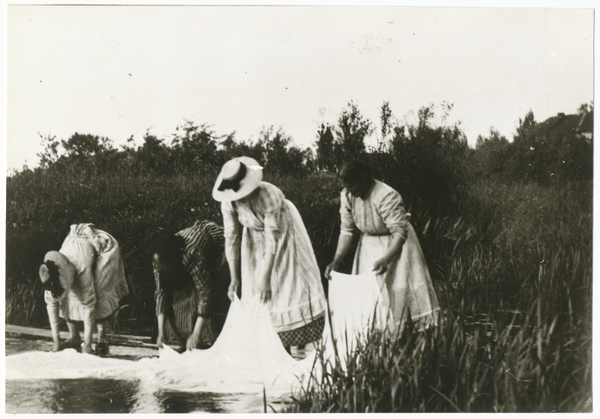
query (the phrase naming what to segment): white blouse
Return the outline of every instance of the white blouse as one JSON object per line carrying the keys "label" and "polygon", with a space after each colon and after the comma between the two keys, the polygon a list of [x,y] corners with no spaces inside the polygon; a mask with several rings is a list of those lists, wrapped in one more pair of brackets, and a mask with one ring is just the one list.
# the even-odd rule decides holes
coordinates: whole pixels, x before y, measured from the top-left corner
{"label": "white blouse", "polygon": [[341,235],[352,235],[357,227],[363,233],[371,235],[379,235],[400,234],[405,240],[407,236],[407,225],[409,221],[410,214],[406,212],[400,194],[392,188],[381,181],[375,180],[375,183],[365,200],[355,197],[346,189],[342,189],[340,210],[341,220]]}

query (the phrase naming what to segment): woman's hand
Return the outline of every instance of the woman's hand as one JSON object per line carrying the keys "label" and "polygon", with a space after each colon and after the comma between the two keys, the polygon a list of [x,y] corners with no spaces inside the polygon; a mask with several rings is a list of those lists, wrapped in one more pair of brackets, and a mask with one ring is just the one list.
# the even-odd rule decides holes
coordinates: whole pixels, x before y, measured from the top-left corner
{"label": "woman's hand", "polygon": [[334,260],[333,262],[332,262],[328,265],[327,266],[325,270],[324,275],[328,280],[331,280],[331,271],[336,271],[339,264],[339,262]]}
{"label": "woman's hand", "polygon": [[272,298],[272,293],[271,288],[270,281],[266,281],[264,279],[260,285],[259,284],[258,291],[259,296],[260,294],[260,299],[261,303],[265,303],[269,302]]}
{"label": "woman's hand", "polygon": [[230,285],[228,289],[228,298],[233,302],[235,299],[236,298],[240,283],[239,282],[239,281],[232,280]]}
{"label": "woman's hand", "polygon": [[387,259],[385,258],[381,258],[374,263],[373,267],[373,271],[378,275],[383,274],[387,272],[389,263]]}
{"label": "woman's hand", "polygon": [[189,336],[186,343],[186,350],[190,351],[197,348],[200,338],[200,334],[199,330],[198,333],[195,329]]}
{"label": "woman's hand", "polygon": [[274,263],[275,255],[270,253],[265,253],[263,260],[263,270],[260,282],[258,284],[257,290],[260,297],[261,302],[265,303],[269,302],[272,298],[271,279],[271,275],[273,268]]}

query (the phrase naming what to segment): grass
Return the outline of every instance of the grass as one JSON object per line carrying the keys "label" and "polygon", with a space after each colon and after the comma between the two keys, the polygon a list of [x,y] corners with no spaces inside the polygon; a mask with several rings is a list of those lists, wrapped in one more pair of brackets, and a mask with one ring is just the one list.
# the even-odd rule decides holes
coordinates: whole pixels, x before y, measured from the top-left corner
{"label": "grass", "polygon": [[558,189],[548,189],[526,185],[478,184],[471,189],[473,211],[460,218],[415,219],[444,313],[438,326],[424,333],[404,330],[401,336],[392,336],[373,330],[350,360],[347,370],[320,357],[321,371],[329,371],[323,376],[316,376],[312,386],[295,395],[295,402],[288,411],[296,412],[592,412],[591,396],[592,276],[591,217],[580,184]]}
{"label": "grass", "polygon": [[312,384],[294,396],[294,403],[287,411],[296,413],[337,412],[353,413],[394,412],[591,412],[591,342],[589,336],[576,335],[561,327],[561,316],[557,315],[550,322],[540,319],[538,303],[518,321],[516,317],[505,323],[495,320],[486,327],[469,322],[466,316],[455,315],[447,310],[438,326],[420,334],[407,329],[399,336],[390,336],[379,331],[371,331],[368,337],[349,358],[346,371],[334,362],[324,359],[323,353],[319,348],[318,361],[323,375],[315,374]]}
{"label": "grass", "polygon": [[[394,338],[373,330],[345,371],[333,364],[331,372],[296,396],[296,402],[288,409],[295,412],[570,412],[591,411],[591,366],[592,216],[590,184],[576,183],[557,188],[486,180],[470,185],[460,204],[460,211],[449,209],[446,214],[428,214],[426,205],[404,197],[424,252],[444,314],[438,327],[421,334],[407,330]],[[114,329],[129,333],[149,334],[154,321],[153,281],[148,245],[160,230],[177,231],[202,218],[222,224],[219,205],[210,197],[216,170],[209,167],[202,173],[182,168],[170,174],[128,170],[120,166],[105,170],[74,164],[46,169],[27,170],[7,178],[6,271],[6,323],[47,328],[47,316],[37,272],[45,251],[59,248],[72,223],[90,222],[112,234],[120,243],[131,293],[112,323]],[[333,176],[316,173],[303,177],[267,175],[266,179],[279,187],[298,209],[304,220],[321,270],[332,260],[339,231],[339,187]],[[349,270],[353,258],[350,251],[343,269]]]}

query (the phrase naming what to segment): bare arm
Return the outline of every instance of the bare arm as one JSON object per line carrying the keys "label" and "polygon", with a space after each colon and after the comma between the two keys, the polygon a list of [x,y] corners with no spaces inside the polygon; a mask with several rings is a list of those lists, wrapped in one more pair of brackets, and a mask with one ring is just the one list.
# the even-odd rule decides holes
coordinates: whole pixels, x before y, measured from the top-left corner
{"label": "bare arm", "polygon": [[60,346],[59,325],[60,321],[59,314],[59,303],[58,299],[52,298],[49,291],[45,291],[45,299],[47,304],[47,308],[53,341],[53,345],[52,350],[54,352],[60,350]]}
{"label": "bare arm", "polygon": [[325,273],[325,277],[330,280],[331,278],[331,271],[335,271],[338,267],[347,253],[351,246],[352,242],[352,236],[344,234],[340,234],[338,241],[337,247],[333,262],[330,263],[326,268]]}
{"label": "bare arm", "polygon": [[228,296],[231,301],[234,301],[236,295],[238,291],[240,284],[239,271],[238,266],[240,261],[236,259],[231,259],[233,260],[228,260],[228,262],[230,273],[230,283],[228,291]]}

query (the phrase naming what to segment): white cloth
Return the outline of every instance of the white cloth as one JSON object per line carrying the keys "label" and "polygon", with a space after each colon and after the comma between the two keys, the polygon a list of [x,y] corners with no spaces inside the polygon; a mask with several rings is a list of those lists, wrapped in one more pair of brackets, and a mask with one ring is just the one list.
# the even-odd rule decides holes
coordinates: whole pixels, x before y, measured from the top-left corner
{"label": "white cloth", "polygon": [[214,345],[210,349],[188,351],[180,354],[167,347],[159,351],[159,358],[146,358],[136,361],[101,358],[68,350],[55,353],[47,352],[29,352],[5,357],[6,380],[20,379],[97,378],[110,378],[132,380],[139,379],[144,388],[160,388],[182,391],[228,393],[259,393],[265,390],[270,398],[287,394],[300,383],[301,377],[306,376],[311,364],[294,360],[285,350],[272,324],[269,309],[256,298],[247,302],[237,300],[232,303],[223,329]]}
{"label": "white cloth", "polygon": [[336,272],[331,272],[331,279],[329,283],[329,317],[326,321],[323,337],[325,348],[325,357],[333,362],[337,355],[344,369],[348,358],[356,349],[359,340],[364,342],[369,330],[373,328],[385,330],[387,323],[392,320],[387,290],[381,278],[371,271],[358,275],[348,275]]}
{"label": "white cloth", "polygon": [[[161,388],[181,391],[227,393],[260,393],[264,389],[269,397],[281,397],[291,394],[301,386],[305,388],[312,373],[319,375],[320,362],[315,362],[315,352],[309,353],[303,361],[296,361],[286,352],[273,325],[268,306],[260,303],[257,295],[252,299],[241,301],[237,298],[231,305],[223,330],[213,346],[206,350],[193,350],[180,354],[167,347],[159,351],[159,358],[147,358],[135,361],[101,358],[68,350],[55,353],[47,352],[29,352],[5,357],[5,379],[110,378],[132,380],[138,380],[146,391]],[[347,355],[356,349],[357,341],[364,338],[368,330],[374,326],[383,330],[389,320],[389,301],[386,288],[379,278],[372,272],[361,275],[347,275],[333,272],[329,287],[331,315],[327,318],[323,337],[325,348],[325,358],[334,363],[336,351],[344,368],[346,364]]]}

